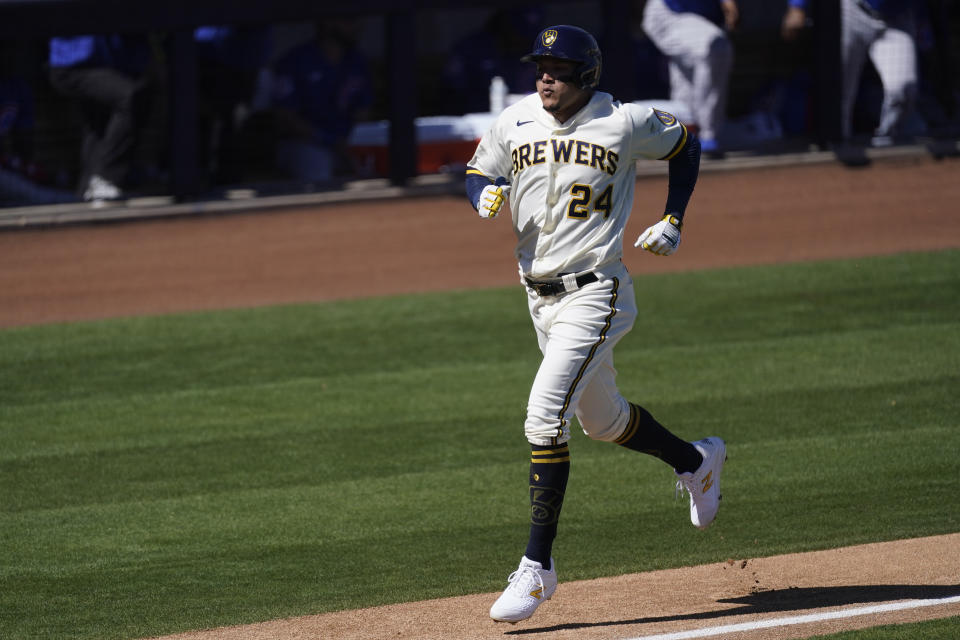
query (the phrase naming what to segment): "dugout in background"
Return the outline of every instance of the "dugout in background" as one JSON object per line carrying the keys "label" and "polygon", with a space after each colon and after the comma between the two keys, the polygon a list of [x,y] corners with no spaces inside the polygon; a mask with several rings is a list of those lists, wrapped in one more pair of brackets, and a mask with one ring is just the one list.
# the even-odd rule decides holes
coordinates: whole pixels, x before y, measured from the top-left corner
{"label": "dugout in background", "polygon": [[[358,45],[369,61],[373,88],[373,100],[361,123],[383,127],[382,163],[358,167],[357,177],[382,177],[403,185],[425,169],[440,171],[457,163],[434,160],[422,164],[417,118],[463,118],[451,104],[441,75],[455,45],[499,12],[524,11],[539,13],[544,24],[576,23],[596,34],[605,54],[601,87],[623,100],[666,98],[662,60],[644,39],[635,16],[643,4],[624,0],[568,2],[461,2],[453,9],[448,3],[360,0],[332,8],[296,0],[255,1],[194,0],[189,3],[146,4],[69,0],[0,2],[0,36],[16,49],[15,70],[27,79],[35,98],[35,122],[30,138],[35,159],[47,168],[55,186],[68,184],[76,170],[78,136],[75,115],[51,90],[45,78],[43,50],[52,35],[115,31],[150,33],[164,72],[140,153],[140,189],[146,194],[169,194],[180,200],[222,197],[227,189],[251,187],[261,192],[293,192],[340,188],[343,181],[318,186],[281,179],[265,160],[270,134],[256,127],[257,96],[236,111],[238,128],[226,156],[235,165],[221,176],[210,170],[207,144],[210,139],[200,121],[202,89],[210,89],[200,68],[194,30],[202,25],[224,25],[267,30],[273,35],[272,60],[307,37],[316,19],[333,15],[350,17],[358,23]],[[731,36],[736,56],[729,86],[728,118],[740,127],[745,141],[739,153],[769,153],[831,147],[839,138],[838,16],[836,0],[811,0],[809,29],[800,47],[784,48],[778,41],[779,22],[787,0],[740,0],[741,25]],[[919,0],[931,17],[918,41],[921,65],[919,106],[929,136],[957,136],[958,3],[947,0]],[[865,131],[874,116],[868,107],[857,111],[857,128]],[[866,106],[877,79],[869,71],[862,78]],[[489,84],[484,79],[474,88],[480,99],[486,97]],[[15,71],[9,60],[2,71]]]}

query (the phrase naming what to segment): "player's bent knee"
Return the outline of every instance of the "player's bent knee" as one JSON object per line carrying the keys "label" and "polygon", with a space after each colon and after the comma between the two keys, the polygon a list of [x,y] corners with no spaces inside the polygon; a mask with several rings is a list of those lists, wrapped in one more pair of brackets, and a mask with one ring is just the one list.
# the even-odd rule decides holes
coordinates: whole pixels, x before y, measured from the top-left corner
{"label": "player's bent knee", "polygon": [[626,424],[619,414],[596,416],[583,415],[578,413],[578,419],[582,429],[586,435],[592,439],[600,441],[615,441],[622,433]]}
{"label": "player's bent knee", "polygon": [[612,398],[610,393],[600,394],[585,395],[576,413],[580,425],[586,435],[592,439],[603,441],[614,441],[621,435],[628,421],[630,413],[629,404],[617,393]]}
{"label": "player's bent knee", "polygon": [[621,434],[623,430],[623,426],[616,423],[603,425],[584,423],[581,419],[581,425],[585,434],[592,439],[600,441],[612,442],[616,440]]}

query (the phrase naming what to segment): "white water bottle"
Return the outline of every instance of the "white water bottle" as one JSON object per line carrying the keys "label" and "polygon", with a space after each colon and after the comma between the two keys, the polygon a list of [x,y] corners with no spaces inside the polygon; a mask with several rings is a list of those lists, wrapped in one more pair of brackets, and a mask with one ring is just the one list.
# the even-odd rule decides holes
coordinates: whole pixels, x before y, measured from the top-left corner
{"label": "white water bottle", "polygon": [[494,114],[499,114],[506,106],[507,87],[503,78],[499,76],[494,76],[491,81],[489,92],[490,112]]}

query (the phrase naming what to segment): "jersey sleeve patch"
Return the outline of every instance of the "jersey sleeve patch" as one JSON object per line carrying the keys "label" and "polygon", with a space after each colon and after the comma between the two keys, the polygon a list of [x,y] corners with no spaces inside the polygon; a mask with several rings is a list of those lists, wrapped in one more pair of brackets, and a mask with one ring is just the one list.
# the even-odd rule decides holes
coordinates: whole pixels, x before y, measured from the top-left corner
{"label": "jersey sleeve patch", "polygon": [[656,116],[664,125],[668,127],[672,126],[676,124],[677,120],[675,116],[667,112],[659,110],[654,108],[653,111]]}

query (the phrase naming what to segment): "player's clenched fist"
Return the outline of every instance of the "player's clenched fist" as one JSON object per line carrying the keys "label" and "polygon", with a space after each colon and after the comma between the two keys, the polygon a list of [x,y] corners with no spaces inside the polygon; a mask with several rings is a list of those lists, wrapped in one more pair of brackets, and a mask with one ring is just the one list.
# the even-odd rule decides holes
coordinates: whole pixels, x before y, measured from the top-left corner
{"label": "player's clenched fist", "polygon": [[638,238],[634,245],[657,255],[667,256],[673,253],[679,245],[682,222],[675,215],[667,214],[662,220],[644,231]]}
{"label": "player's clenched fist", "polygon": [[498,215],[505,200],[509,193],[510,185],[506,184],[492,184],[485,187],[482,192],[477,204],[477,211],[481,218],[488,219],[493,219]]}

